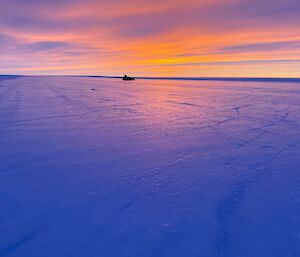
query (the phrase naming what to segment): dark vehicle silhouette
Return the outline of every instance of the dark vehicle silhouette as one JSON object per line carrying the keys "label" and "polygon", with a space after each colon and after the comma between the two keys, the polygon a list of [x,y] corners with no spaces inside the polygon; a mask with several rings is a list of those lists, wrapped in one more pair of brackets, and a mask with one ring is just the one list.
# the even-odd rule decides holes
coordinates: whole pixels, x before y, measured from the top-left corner
{"label": "dark vehicle silhouette", "polygon": [[126,80],[135,80],[135,78],[131,77],[129,77],[126,75],[121,79]]}

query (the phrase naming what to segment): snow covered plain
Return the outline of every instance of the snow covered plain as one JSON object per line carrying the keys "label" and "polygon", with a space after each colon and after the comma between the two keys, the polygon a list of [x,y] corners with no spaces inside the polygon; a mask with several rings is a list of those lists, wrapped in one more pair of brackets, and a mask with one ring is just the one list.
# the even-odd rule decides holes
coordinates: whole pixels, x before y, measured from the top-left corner
{"label": "snow covered plain", "polygon": [[116,79],[69,77],[25,77],[10,79],[3,77],[0,81],[0,256],[19,257],[153,257],[225,257],[300,257],[300,83],[285,83],[142,80],[126,82]]}

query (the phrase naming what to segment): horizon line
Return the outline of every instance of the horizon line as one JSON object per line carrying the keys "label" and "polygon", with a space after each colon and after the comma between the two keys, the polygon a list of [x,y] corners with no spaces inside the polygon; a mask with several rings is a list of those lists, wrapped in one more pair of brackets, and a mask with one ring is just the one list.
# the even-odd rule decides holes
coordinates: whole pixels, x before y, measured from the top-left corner
{"label": "horizon line", "polygon": [[[135,76],[133,77],[137,79],[152,80],[181,80],[204,81],[229,81],[262,82],[288,82],[293,83],[300,82],[300,77],[298,78],[282,77],[175,77],[161,76],[163,77],[157,76]],[[37,77],[50,76],[73,77],[82,77],[99,78],[103,78],[120,79],[124,76],[104,75],[53,75],[55,74],[47,75],[27,75],[5,74],[0,74],[0,77]]]}

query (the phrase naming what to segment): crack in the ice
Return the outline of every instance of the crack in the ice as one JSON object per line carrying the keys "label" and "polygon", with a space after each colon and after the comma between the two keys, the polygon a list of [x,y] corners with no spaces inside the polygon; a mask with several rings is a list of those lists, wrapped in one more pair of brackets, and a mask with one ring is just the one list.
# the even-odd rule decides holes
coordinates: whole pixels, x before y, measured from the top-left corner
{"label": "crack in the ice", "polygon": [[8,122],[0,122],[0,125],[8,125],[8,126],[12,125],[16,125],[23,124],[27,122],[31,122],[43,120],[57,119],[64,118],[82,117],[83,115],[87,115],[98,111],[93,110],[85,113],[75,114],[57,115],[41,117],[30,119],[17,120]]}
{"label": "crack in the ice", "polygon": [[195,107],[204,108],[208,106],[205,106],[199,105],[192,103],[184,102],[170,101],[172,100],[166,102],[176,104],[180,105],[183,105]]}
{"label": "crack in the ice", "polygon": [[[161,174],[168,171],[175,165],[180,162],[186,161],[188,159],[193,157],[198,151],[193,149],[192,151],[183,156],[178,158],[175,160],[170,162],[166,165],[163,167],[155,169],[155,171],[150,173],[146,175],[136,177],[131,179],[132,184],[133,183],[138,183],[139,180],[142,180],[151,177],[154,179],[161,180],[160,177]],[[122,206],[119,208],[118,213],[123,212],[127,210],[137,203],[142,199],[154,193],[152,192],[148,193],[145,193],[141,195],[137,198],[131,199]],[[169,181],[164,181],[158,185],[160,188],[164,188],[171,182]]]}
{"label": "crack in the ice", "polygon": [[218,126],[224,123],[230,122],[239,119],[235,117],[227,117],[229,118],[216,122],[216,124],[214,125]]}
{"label": "crack in the ice", "polygon": [[253,106],[249,104],[247,105],[243,105],[233,108],[236,112],[237,115],[240,116],[240,110],[243,108],[249,107]]}
{"label": "crack in the ice", "polygon": [[267,134],[268,132],[264,130],[262,130],[262,132],[254,136],[239,143],[238,146],[237,146],[232,150],[236,150],[240,148],[244,147],[250,144],[255,142],[255,141],[259,139],[263,136]]}
{"label": "crack in the ice", "polygon": [[248,131],[251,131],[259,130],[272,127],[282,122],[286,121],[286,119],[289,115],[289,113],[285,113],[285,114],[276,119],[277,120],[272,121],[265,125],[258,127],[253,128]]}

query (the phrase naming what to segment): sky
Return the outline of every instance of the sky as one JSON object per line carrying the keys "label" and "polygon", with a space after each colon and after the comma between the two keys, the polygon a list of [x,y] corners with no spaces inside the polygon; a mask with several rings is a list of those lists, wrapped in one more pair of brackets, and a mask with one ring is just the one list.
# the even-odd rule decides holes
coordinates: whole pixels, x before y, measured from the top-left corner
{"label": "sky", "polygon": [[300,77],[300,0],[192,0],[188,1],[170,0],[22,0],[0,0],[0,74],[32,74],[39,75],[46,74],[61,75],[115,75],[154,76],[200,77]]}

